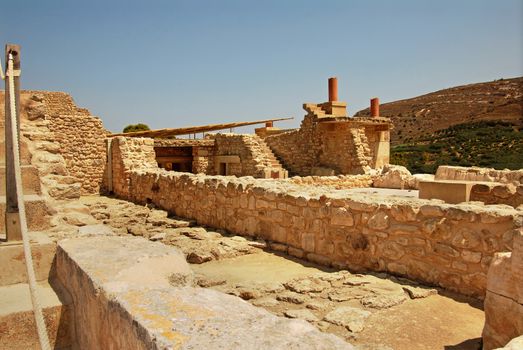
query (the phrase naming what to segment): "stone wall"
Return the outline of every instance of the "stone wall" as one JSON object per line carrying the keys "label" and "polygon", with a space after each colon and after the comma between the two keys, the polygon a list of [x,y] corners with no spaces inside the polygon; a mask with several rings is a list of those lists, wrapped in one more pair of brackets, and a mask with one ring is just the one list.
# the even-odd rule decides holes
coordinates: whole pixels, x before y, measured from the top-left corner
{"label": "stone wall", "polygon": [[498,170],[491,168],[470,167],[448,166],[439,166],[435,175],[435,180],[463,180],[468,181],[493,182],[510,183],[516,185],[523,184],[523,169],[515,170]]}
{"label": "stone wall", "polygon": [[366,174],[360,175],[349,175],[327,176],[310,176],[302,177],[296,176],[288,179],[288,181],[298,185],[309,186],[323,186],[332,187],[336,189],[361,188],[371,187],[373,181],[373,177]]}
{"label": "stone wall", "polygon": [[485,292],[487,269],[495,252],[511,250],[513,236],[522,223],[522,212],[504,207],[482,206],[475,204],[448,205],[435,200],[403,199],[373,195],[355,195],[348,192],[321,187],[306,187],[281,181],[256,180],[250,177],[240,178],[186,174],[156,170],[143,171],[130,171],[130,192],[116,192],[121,196],[140,203],[151,202],[177,215],[198,220],[199,224],[225,229],[238,234],[261,237],[280,244],[289,254],[326,265],[357,270],[386,271],[469,295],[483,297]]}
{"label": "stone wall", "polygon": [[485,183],[481,184],[476,184],[472,186],[470,196],[470,201],[480,201],[486,204],[505,204],[516,208],[523,204],[523,185],[518,185],[516,186],[510,183],[501,184],[497,183]]}
{"label": "stone wall", "polygon": [[[40,159],[36,159],[34,164],[40,168],[42,176],[46,177],[41,180],[45,186],[56,193],[50,193],[51,197],[58,198],[72,198],[80,194],[94,194],[99,192],[103,178],[106,153],[104,143],[108,131],[104,128],[100,119],[91,115],[87,109],[77,107],[70,95],[62,92],[34,91],[22,91],[22,116],[28,119],[26,123],[48,133],[45,137],[41,135],[29,136],[34,143],[35,153],[41,153]],[[65,169],[58,169],[58,164],[65,162]],[[45,163],[49,163],[54,169],[44,169]],[[75,187],[74,183],[80,183],[79,192]]]}
{"label": "stone wall", "polygon": [[265,141],[271,148],[278,158],[282,160],[283,164],[291,173],[303,176],[313,175],[315,168],[329,168],[336,174],[358,174],[365,173],[368,169],[382,166],[388,163],[389,123],[386,118],[359,118],[335,117],[327,115],[320,105],[310,104],[304,104],[304,108],[308,113],[304,118],[299,129],[281,134],[266,137]]}
{"label": "stone wall", "polygon": [[157,169],[156,156],[154,149],[154,140],[149,138],[128,138],[120,136],[111,139],[110,150],[111,158],[107,160],[113,165],[108,167],[108,173],[106,179],[109,183],[105,186],[121,196],[126,197],[130,196],[130,175],[133,170],[146,169]]}
{"label": "stone wall", "polygon": [[218,174],[236,176],[252,176],[258,178],[287,178],[287,171],[283,168],[270,149],[260,137],[256,135],[246,134],[214,134],[208,135],[205,139],[195,140],[187,139],[155,140],[155,146],[158,151],[163,147],[172,148],[166,152],[176,152],[176,148],[185,147],[191,147],[192,151],[192,173],[204,173],[210,175],[214,175]]}
{"label": "stone wall", "polygon": [[210,140],[212,141],[212,145],[204,145],[193,147],[193,152],[192,173],[211,174],[215,174],[215,161],[214,152],[215,148],[214,144],[214,140]]}
{"label": "stone wall", "polygon": [[70,175],[77,181],[81,183],[81,195],[98,194],[104,177],[106,154],[105,139],[108,133],[103,126],[102,122],[99,118],[88,115],[61,115],[54,115],[49,118],[49,128],[54,134],[55,139],[60,145],[60,153],[64,157],[67,169]]}
{"label": "stone wall", "polygon": [[488,350],[505,346],[510,340],[523,334],[523,229],[519,229],[515,235],[513,245],[513,249],[512,253],[500,253],[496,254],[491,264],[488,274],[486,297],[484,305],[485,313],[485,324],[483,332],[483,349]]}
{"label": "stone wall", "polygon": [[[239,162],[235,163],[227,163],[227,175],[242,176],[252,176],[258,178],[270,178],[273,173],[277,173],[277,178],[283,178],[287,177],[285,171],[272,152],[262,139],[258,135],[240,134],[215,134],[215,147],[214,151],[216,163],[220,163],[220,157],[229,156],[239,156]],[[217,170],[214,174],[218,174]]]}

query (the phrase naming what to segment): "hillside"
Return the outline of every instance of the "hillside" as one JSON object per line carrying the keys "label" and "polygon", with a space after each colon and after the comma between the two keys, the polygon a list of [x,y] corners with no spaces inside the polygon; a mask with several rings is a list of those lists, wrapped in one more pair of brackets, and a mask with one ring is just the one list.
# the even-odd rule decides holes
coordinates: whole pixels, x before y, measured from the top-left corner
{"label": "hillside", "polygon": [[[391,132],[391,144],[396,145],[404,143],[415,142],[420,138],[427,137],[438,131],[456,125],[484,121],[504,121],[513,124],[519,128],[523,127],[523,77],[509,79],[502,79],[490,82],[465,85],[442,90],[416,97],[382,104],[380,108],[380,115],[391,118],[394,124],[394,128]],[[369,116],[369,108],[358,112],[353,116]]]}
{"label": "hillside", "polygon": [[439,165],[450,165],[469,166],[492,167],[498,169],[518,169],[523,168],[523,132],[510,123],[499,121],[483,121],[452,126],[446,129],[438,131],[432,135],[420,138],[414,142],[393,146],[391,150],[391,163],[405,166],[413,173],[434,173]]}

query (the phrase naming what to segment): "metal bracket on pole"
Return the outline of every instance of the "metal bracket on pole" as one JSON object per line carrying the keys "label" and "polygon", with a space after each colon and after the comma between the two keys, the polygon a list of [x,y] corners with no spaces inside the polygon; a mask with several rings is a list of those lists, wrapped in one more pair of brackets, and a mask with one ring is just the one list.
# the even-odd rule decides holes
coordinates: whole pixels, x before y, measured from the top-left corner
{"label": "metal bracket on pole", "polygon": [[[14,101],[17,121],[16,125],[18,135],[20,135],[20,83],[19,79],[21,71],[20,64],[20,49],[19,45],[7,44],[5,48],[6,75],[5,84],[5,150],[6,202],[5,225],[7,241],[17,241],[22,240],[22,235],[18,205],[17,194],[17,187],[15,177],[15,164],[12,131],[13,126],[11,122],[11,101]],[[8,74],[9,55],[12,55],[13,62],[14,90],[14,99],[11,95]]]}

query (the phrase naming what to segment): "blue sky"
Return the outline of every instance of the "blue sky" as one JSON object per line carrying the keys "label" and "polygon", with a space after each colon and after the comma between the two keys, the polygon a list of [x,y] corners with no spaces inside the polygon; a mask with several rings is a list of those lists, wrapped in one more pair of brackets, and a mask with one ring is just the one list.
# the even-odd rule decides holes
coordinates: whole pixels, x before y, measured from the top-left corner
{"label": "blue sky", "polygon": [[338,76],[340,100],[347,101],[350,115],[368,106],[370,97],[378,96],[382,102],[412,97],[451,86],[523,75],[523,0],[434,0],[256,1],[70,1],[2,1],[2,18],[0,22],[0,41],[22,44],[22,88],[62,91],[72,94],[77,104],[100,116],[109,130],[120,131],[126,124],[144,122],[152,128],[177,127],[214,123],[294,116],[295,121],[276,124],[282,127],[297,127],[303,116],[302,103],[327,101],[327,77]]}

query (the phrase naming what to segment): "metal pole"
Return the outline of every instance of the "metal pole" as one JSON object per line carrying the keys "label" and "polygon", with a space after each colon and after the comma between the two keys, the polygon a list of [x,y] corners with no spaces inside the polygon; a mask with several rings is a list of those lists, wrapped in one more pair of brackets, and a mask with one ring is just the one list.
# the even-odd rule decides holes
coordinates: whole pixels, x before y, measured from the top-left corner
{"label": "metal pole", "polygon": [[[17,187],[15,177],[15,170],[12,131],[13,126],[11,122],[11,101],[9,80],[6,76],[5,83],[5,159],[6,171],[6,210],[5,219],[6,235],[7,241],[17,241],[22,240],[22,235],[17,196]],[[5,48],[6,73],[9,58],[9,54],[12,54],[14,61],[14,82],[15,102],[17,122],[17,129],[18,137],[20,137],[20,121],[19,117],[20,113],[20,74],[21,70],[20,65],[20,49],[19,45],[7,44]]]}

